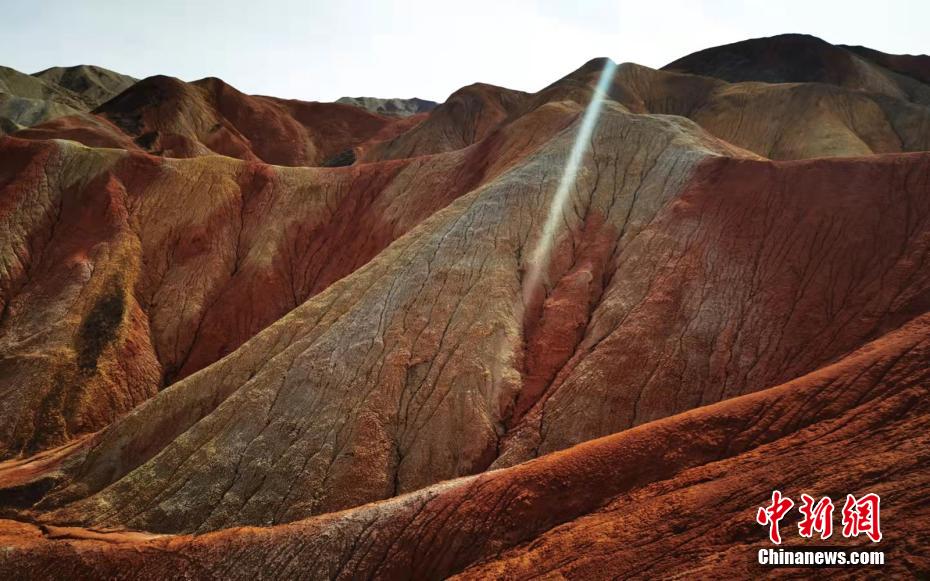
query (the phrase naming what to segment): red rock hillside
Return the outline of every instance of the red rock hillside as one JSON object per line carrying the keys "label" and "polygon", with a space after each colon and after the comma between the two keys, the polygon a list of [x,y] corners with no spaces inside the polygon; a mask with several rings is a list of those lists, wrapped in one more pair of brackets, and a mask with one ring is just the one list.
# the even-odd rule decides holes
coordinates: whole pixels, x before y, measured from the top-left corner
{"label": "red rock hillside", "polygon": [[[97,68],[51,69],[28,79],[7,72],[9,99],[56,104],[15,119],[0,144],[0,570],[16,579],[325,579],[733,578],[829,576],[919,578],[930,573],[930,97],[927,57],[890,55],[797,34],[710,48],[658,69],[595,59],[534,94],[477,83],[409,116],[370,113],[388,102],[366,97],[332,105],[246,95],[213,77],[192,83],[161,76],[137,81]],[[816,546],[885,552],[883,568],[762,568],[755,554],[772,545],[755,515],[776,489],[799,502],[801,494],[833,497],[838,532],[845,495],[880,494],[882,541],[836,533],[826,541],[799,537],[797,507],[782,521],[783,549]]]}

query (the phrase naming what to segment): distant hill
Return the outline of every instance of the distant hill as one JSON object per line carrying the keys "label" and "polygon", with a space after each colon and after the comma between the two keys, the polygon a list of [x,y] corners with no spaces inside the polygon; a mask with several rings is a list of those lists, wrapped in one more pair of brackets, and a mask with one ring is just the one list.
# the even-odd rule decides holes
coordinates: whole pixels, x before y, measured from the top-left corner
{"label": "distant hill", "polygon": [[416,98],[405,99],[395,98],[355,97],[343,97],[335,101],[338,103],[360,107],[372,112],[384,115],[401,116],[408,116],[431,111],[439,104],[432,101]]}
{"label": "distant hill", "polygon": [[925,105],[930,104],[930,88],[926,84],[930,76],[930,58],[925,56],[891,55],[863,47],[849,47],[831,44],[813,36],[801,34],[786,34],[767,38],[752,39],[702,50],[679,59],[662,68],[667,71],[714,77],[730,82],[758,81],[768,83],[825,83],[849,89],[884,95]]}
{"label": "distant hill", "polygon": [[95,108],[127,89],[138,81],[134,78],[100,67],[89,65],[79,65],[70,67],[54,67],[31,75],[36,78],[70,91],[90,109]]}
{"label": "distant hill", "polygon": [[77,109],[85,108],[79,97],[71,91],[63,88],[55,83],[51,83],[8,67],[0,66],[0,93],[33,100],[50,100]]}
{"label": "distant hill", "polygon": [[[0,134],[12,132],[44,123],[63,117],[87,117],[90,111],[135,84],[136,79],[100,67],[82,65],[71,67],[55,67],[30,75],[8,67],[0,67]],[[94,120],[85,120],[86,124],[94,125]]]}

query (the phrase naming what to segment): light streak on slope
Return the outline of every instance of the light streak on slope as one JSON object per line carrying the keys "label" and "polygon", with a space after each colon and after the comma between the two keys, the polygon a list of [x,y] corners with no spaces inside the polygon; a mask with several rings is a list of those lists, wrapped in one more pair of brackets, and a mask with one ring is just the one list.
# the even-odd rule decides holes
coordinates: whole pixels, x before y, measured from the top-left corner
{"label": "light streak on slope", "polygon": [[548,270],[551,253],[565,207],[569,199],[569,193],[575,182],[578,171],[588,147],[617,65],[612,60],[608,59],[598,81],[590,102],[585,111],[557,189],[552,199],[542,233],[532,254],[527,275],[524,281],[523,291],[524,303],[528,304],[532,294]]}

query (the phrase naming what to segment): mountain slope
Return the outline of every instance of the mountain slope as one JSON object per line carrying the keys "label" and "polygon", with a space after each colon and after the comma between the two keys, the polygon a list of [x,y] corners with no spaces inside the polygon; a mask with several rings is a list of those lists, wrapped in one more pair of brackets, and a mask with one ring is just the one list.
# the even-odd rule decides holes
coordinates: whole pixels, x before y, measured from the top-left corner
{"label": "mountain slope", "polygon": [[[563,112],[542,110],[528,121],[541,136],[528,140],[520,129],[500,134],[496,141],[431,158],[369,164],[353,168],[281,168],[217,157],[173,160],[52,143],[11,140],[0,146],[2,196],[15,202],[4,218],[4,238],[11,249],[0,277],[0,344],[3,348],[0,401],[7,407],[0,424],[6,454],[61,443],[70,436],[98,429],[159,389],[214,362],[301,303],[359,267],[415,225],[462,194],[499,174],[568,123]],[[122,297],[125,308],[82,369],[83,335],[97,304],[106,304],[108,296]],[[143,369],[126,374],[138,358],[146,361]]]}
{"label": "mountain slope", "polygon": [[76,142],[90,147],[101,148],[123,149],[129,151],[141,151],[140,147],[117,127],[105,119],[88,113],[76,113],[72,114],[58,113],[49,115],[48,119],[39,123],[27,123],[27,127],[17,129],[14,134],[15,138],[37,141],[53,139],[63,139]]}
{"label": "mountain slope", "polygon": [[[462,198],[389,247],[371,263],[308,302],[243,346],[240,354],[177,385],[111,433],[117,455],[138,446],[125,444],[143,433],[183,434],[149,462],[76,511],[94,514],[98,508],[138,502],[142,508],[154,500],[142,487],[161,498],[151,509],[120,508],[118,512],[133,515],[134,525],[157,530],[211,529],[239,522],[280,522],[382,498],[443,479],[482,470],[493,460],[520,385],[522,319],[541,315],[520,307],[520,273],[533,242],[530,225],[543,219],[547,206],[539,200],[527,207],[514,200],[552,191],[557,175],[539,183],[540,168],[557,165],[573,133],[565,133],[495,181]],[[605,182],[600,190],[579,182],[579,210],[590,204],[588,231],[600,239],[582,245],[577,267],[571,268],[572,254],[562,255],[558,277],[583,282],[590,269],[603,269],[622,231],[629,203],[639,188],[673,196],[671,184],[685,180],[690,166],[713,150],[689,133],[697,128],[658,119],[639,124],[618,111],[604,119],[600,138],[606,151],[615,130],[654,141],[655,170],[624,183]],[[631,237],[660,205],[662,200],[647,199],[624,230]],[[188,428],[173,422],[178,409],[198,408],[210,414]],[[104,466],[139,464],[140,458],[113,457],[101,449],[94,460]],[[605,168],[630,162],[622,148],[604,162]],[[206,493],[219,480],[227,483],[227,491],[217,496]],[[205,398],[215,403],[215,411],[192,402]],[[282,477],[297,470],[301,477],[295,482]],[[174,474],[160,485],[152,480]],[[586,292],[598,293],[593,280]]]}
{"label": "mountain slope", "polygon": [[41,99],[30,99],[0,92],[0,137],[7,134],[60,117],[79,114],[78,110],[56,101]]}
{"label": "mountain slope", "polygon": [[[708,49],[658,70],[596,58],[534,94],[483,84],[465,86],[429,113],[387,117],[354,106],[245,95],[215,78],[188,83],[164,76],[139,81],[94,111],[64,115],[0,138],[0,479],[0,567],[16,576],[268,578],[654,578],[759,576],[754,551],[769,546],[754,514],[776,488],[792,496],[881,493],[885,540],[877,545],[835,536],[824,544],[885,550],[890,575],[920,575],[930,568],[927,492],[930,365],[930,112],[924,100],[926,57],[889,55],[788,34]],[[788,547],[798,543],[796,512],[782,523]]]}
{"label": "mountain slope", "polygon": [[[554,576],[600,578],[605,571],[622,576],[755,576],[763,571],[755,565],[755,548],[767,546],[764,529],[752,524],[755,507],[765,503],[774,487],[794,497],[802,491],[881,492],[888,552],[884,574],[910,576],[928,567],[925,490],[928,484],[928,340],[928,322],[924,316],[830,366],[788,384],[690,412],[587,443],[536,462],[446,483],[391,500],[280,527],[234,529],[206,535],[153,538],[50,526],[40,531],[32,526],[3,521],[4,543],[14,549],[1,555],[4,567],[23,576],[65,574],[92,577],[133,574],[154,577],[179,574],[244,579],[261,574],[287,579],[306,576],[336,578],[383,577],[440,578],[461,573],[463,578]],[[838,545],[866,547],[859,541],[844,541]],[[782,524],[783,530],[794,527],[793,519]]]}
{"label": "mountain slope", "polygon": [[[518,264],[520,230],[482,236],[464,236],[496,226],[489,216],[529,225],[533,218],[507,218],[505,198],[491,185],[463,199],[397,243],[368,266],[301,307],[242,347],[236,357],[178,384],[111,429],[80,471],[86,476],[55,502],[115,484],[55,517],[164,532],[212,529],[239,524],[271,524],[360,504],[493,466],[510,465],[651,420],[782,382],[817,368],[922,311],[929,284],[919,265],[928,241],[923,223],[928,161],[925,155],[878,164],[853,161],[760,169],[754,161],[705,163],[677,196],[668,184],[690,174],[674,144],[654,171],[620,187],[620,200],[598,199],[616,185],[605,181],[591,192],[581,181],[578,192],[592,195],[587,220],[571,225],[550,272],[546,300],[521,306]],[[809,187],[794,174],[832,187],[815,195],[818,206],[780,214],[783,226],[756,207],[780,207],[808,200]],[[745,184],[748,174],[773,181],[766,195],[730,199],[723,184]],[[899,202],[888,199],[888,177],[897,173],[915,188]],[[757,214],[768,228],[744,227],[733,241],[721,233]],[[863,271],[883,272],[887,286],[876,290],[857,277]],[[532,164],[498,186],[509,192],[537,166]],[[847,196],[848,215],[817,212],[834,208],[837,195]],[[178,437],[162,450],[154,449],[150,433]],[[602,128],[605,139],[625,123],[622,114]],[[837,236],[847,230],[871,233],[840,245]],[[785,197],[781,180],[797,185],[796,195]],[[613,205],[620,222],[599,213]],[[124,476],[112,466],[134,467],[148,461]],[[481,278],[467,276],[478,259]],[[651,197],[660,191],[673,196],[666,202]],[[860,213],[863,204],[875,204],[875,212]],[[636,367],[634,361],[653,361],[653,366]],[[868,216],[872,223],[845,222]]]}

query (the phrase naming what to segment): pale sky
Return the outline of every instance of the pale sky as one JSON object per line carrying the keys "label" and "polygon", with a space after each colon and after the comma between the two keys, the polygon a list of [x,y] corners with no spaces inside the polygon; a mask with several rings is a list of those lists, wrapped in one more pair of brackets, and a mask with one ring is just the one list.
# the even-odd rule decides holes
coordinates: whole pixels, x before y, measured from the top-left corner
{"label": "pale sky", "polygon": [[418,97],[440,101],[462,86],[479,81],[535,92],[596,56],[657,67],[697,50],[744,39],[790,32],[810,33],[836,44],[860,44],[889,53],[930,54],[926,25],[930,20],[930,3],[923,0],[878,1],[756,0],[743,1],[676,0],[646,1],[466,0],[451,2],[304,0],[0,0],[0,64],[30,73],[56,65],[95,64],[140,78],[163,73],[191,81],[207,76],[218,76],[244,92],[310,100],[334,100],[341,96]]}

